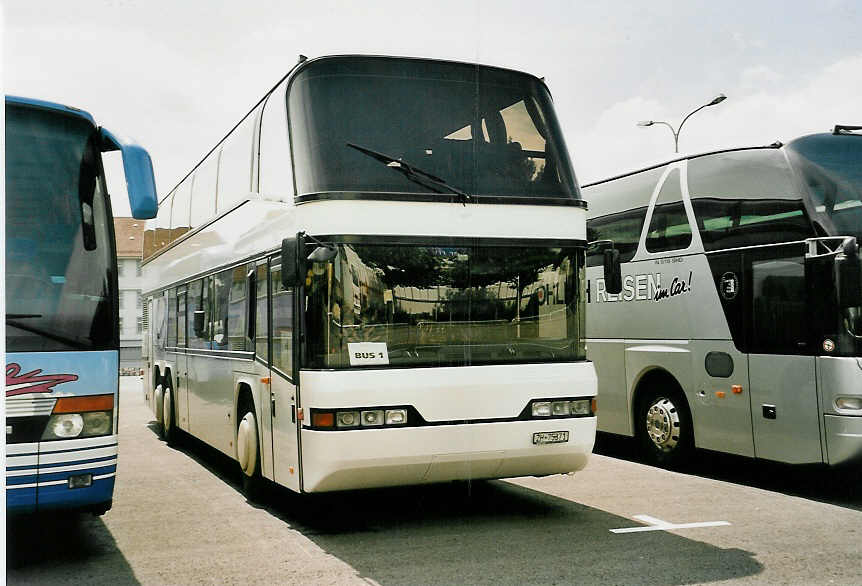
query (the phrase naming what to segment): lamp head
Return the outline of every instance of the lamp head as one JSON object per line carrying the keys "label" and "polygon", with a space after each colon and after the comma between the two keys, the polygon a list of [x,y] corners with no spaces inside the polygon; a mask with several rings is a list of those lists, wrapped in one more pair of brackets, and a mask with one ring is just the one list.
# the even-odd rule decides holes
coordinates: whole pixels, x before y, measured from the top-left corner
{"label": "lamp head", "polygon": [[708,104],[706,105],[710,106],[717,105],[726,99],[726,96],[723,94],[719,94]]}
{"label": "lamp head", "polygon": [[637,122],[637,126],[642,127],[648,127],[654,124],[654,121],[650,120],[645,120]]}

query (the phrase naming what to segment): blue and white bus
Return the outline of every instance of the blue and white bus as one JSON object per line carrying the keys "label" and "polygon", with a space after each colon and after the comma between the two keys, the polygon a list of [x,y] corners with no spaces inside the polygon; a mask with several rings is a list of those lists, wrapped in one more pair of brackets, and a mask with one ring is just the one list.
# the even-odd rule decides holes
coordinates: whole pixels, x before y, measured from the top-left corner
{"label": "blue and white bus", "polygon": [[155,186],[150,156],[140,146],[121,140],[97,125],[89,113],[57,103],[6,96],[6,208],[5,271],[6,327],[6,504],[8,513],[28,513],[52,509],[85,509],[100,515],[111,508],[117,460],[118,384],[118,300],[117,265],[110,198],[107,193],[101,151],[121,150],[133,216],[144,220],[156,214]]}

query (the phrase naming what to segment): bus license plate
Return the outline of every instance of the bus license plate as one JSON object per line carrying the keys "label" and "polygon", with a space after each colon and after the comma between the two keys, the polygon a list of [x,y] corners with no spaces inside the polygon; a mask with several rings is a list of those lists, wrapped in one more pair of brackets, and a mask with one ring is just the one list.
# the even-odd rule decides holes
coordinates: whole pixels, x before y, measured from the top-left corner
{"label": "bus license plate", "polygon": [[569,431],[556,431],[554,432],[538,432],[533,434],[532,438],[535,445],[557,443],[569,442]]}

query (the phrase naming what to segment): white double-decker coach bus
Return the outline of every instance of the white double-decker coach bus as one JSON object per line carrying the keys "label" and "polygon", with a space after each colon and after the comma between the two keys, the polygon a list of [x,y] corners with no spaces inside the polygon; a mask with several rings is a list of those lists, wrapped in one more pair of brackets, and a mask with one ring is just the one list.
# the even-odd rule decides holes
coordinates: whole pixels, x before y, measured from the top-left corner
{"label": "white double-decker coach bus", "polygon": [[588,356],[595,362],[600,384],[599,431],[637,437],[651,459],[666,464],[682,463],[695,447],[789,463],[848,464],[862,459],[862,300],[858,241],[862,236],[862,138],[859,127],[837,126],[832,133],[815,134],[761,148],[737,149],[688,157],[585,186],[583,192],[590,205],[589,240],[611,241],[621,263],[622,291],[614,296],[606,291],[599,255],[588,255]]}
{"label": "white double-decker coach bus", "polygon": [[575,471],[583,467],[594,444],[596,378],[584,346],[585,210],[545,83],[529,74],[471,64],[408,58],[339,56],[300,61],[163,200],[145,235],[147,397],[168,441],[181,429],[238,461],[249,492],[265,478],[296,491],[310,492]]}

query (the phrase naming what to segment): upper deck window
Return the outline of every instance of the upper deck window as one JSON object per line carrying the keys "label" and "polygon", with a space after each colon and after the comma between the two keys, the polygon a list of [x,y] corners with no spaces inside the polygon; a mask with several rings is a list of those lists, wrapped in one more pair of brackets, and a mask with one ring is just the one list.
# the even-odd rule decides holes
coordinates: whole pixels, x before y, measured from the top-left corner
{"label": "upper deck window", "polygon": [[401,160],[471,196],[496,196],[530,198],[581,199],[545,84],[529,75],[504,70],[457,63],[406,59],[343,57],[310,62],[292,81],[288,91],[288,110],[297,195],[331,192],[365,192],[432,195],[437,192],[447,199],[452,196],[441,184],[405,175],[378,158],[351,147],[348,143]]}
{"label": "upper deck window", "polygon": [[714,154],[691,159],[688,164],[688,180],[692,204],[706,251],[801,240],[815,235],[804,206],[802,197],[783,154],[775,149],[752,149]]}

